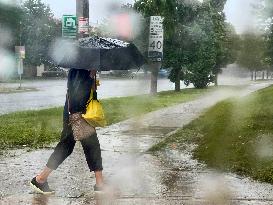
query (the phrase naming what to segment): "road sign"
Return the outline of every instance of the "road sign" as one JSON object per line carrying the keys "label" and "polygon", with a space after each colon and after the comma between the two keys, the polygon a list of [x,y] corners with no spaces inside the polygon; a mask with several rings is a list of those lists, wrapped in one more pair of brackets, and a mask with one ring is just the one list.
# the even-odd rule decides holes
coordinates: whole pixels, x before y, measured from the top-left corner
{"label": "road sign", "polygon": [[62,36],[66,38],[76,38],[77,34],[77,17],[74,15],[63,15],[62,22]]}
{"label": "road sign", "polygon": [[89,20],[88,18],[80,17],[79,20],[79,24],[78,33],[85,34],[89,34]]}
{"label": "road sign", "polygon": [[18,59],[25,59],[25,46],[15,46],[15,50],[16,56]]}
{"label": "road sign", "polygon": [[162,61],[163,55],[163,33],[164,35],[163,28],[163,18],[160,16],[151,16],[150,19],[150,31],[149,40],[148,57],[153,61],[158,62]]}

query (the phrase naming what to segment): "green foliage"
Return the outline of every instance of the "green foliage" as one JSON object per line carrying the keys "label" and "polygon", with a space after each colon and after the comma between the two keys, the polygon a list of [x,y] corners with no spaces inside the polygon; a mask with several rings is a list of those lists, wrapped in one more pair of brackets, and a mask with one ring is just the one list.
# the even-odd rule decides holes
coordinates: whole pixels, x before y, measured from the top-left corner
{"label": "green foliage", "polygon": [[9,27],[15,27],[15,28],[19,25],[18,16],[20,13],[20,11],[21,10],[16,7],[7,6],[2,3],[0,3],[0,9],[1,13],[0,18],[1,25],[7,25]]}
{"label": "green foliage", "polygon": [[15,34],[19,32],[20,24],[20,19],[22,14],[22,10],[21,9],[17,7],[7,6],[0,2],[0,29],[6,30],[6,29],[10,30],[10,34],[12,35],[14,41],[10,42],[10,49],[12,49],[13,50],[15,45],[19,43],[19,40]]}
{"label": "green foliage", "polygon": [[225,3],[226,5],[226,0],[208,0],[204,2],[204,3],[208,9],[206,10],[209,10],[209,14],[211,18],[213,23],[213,27],[215,44],[216,56],[215,63],[212,69],[212,72],[214,76],[215,81],[214,81],[217,86],[217,77],[220,72],[221,74],[221,68],[223,68],[232,63],[236,60],[236,52],[237,48],[235,43],[237,38],[236,32],[235,31],[231,24],[228,24],[225,20],[225,14],[223,13],[224,7]]}
{"label": "green foliage", "polygon": [[141,12],[144,16],[145,17],[160,15],[162,15],[162,17],[164,12],[165,6],[165,1],[163,0],[148,0],[150,1],[144,0],[139,0],[135,2],[134,7],[137,11]]}
{"label": "green foliage", "polygon": [[26,49],[26,56],[25,63],[29,65],[37,66],[43,63],[48,64],[48,53],[50,45],[54,39],[61,36],[61,22],[53,18],[53,15],[49,7],[40,0],[26,0],[22,6],[22,9],[24,13],[22,20],[21,32],[22,38],[22,45],[25,45]]}
{"label": "green foliage", "polygon": [[259,30],[263,35],[266,46],[265,47],[264,55],[262,60],[267,68],[267,70],[272,70],[273,68],[273,19],[272,20],[273,12],[273,0],[261,0],[252,5],[254,6],[254,10],[258,18],[259,25],[258,28]]}
{"label": "green foliage", "polygon": [[[269,28],[266,34],[266,45],[267,43],[266,52],[266,56],[265,61],[267,65],[268,65],[270,70],[273,70],[273,23],[272,25],[273,21],[272,19],[273,13],[273,4],[272,0],[267,0],[267,7],[265,7],[267,16],[267,22],[271,23],[269,24],[271,25],[267,27]],[[270,19],[272,20],[268,20],[268,19],[272,18]]]}
{"label": "green foliage", "polygon": [[272,172],[273,174],[273,159],[272,155],[273,139],[273,124],[272,120],[273,110],[273,97],[272,99],[273,86],[262,90],[240,99],[229,99],[219,103],[205,112],[202,116],[195,120],[172,136],[153,148],[154,152],[163,148],[167,148],[172,144],[180,145],[186,142],[190,143],[194,143],[198,145],[194,152],[194,157],[199,160],[205,163],[210,167],[229,172],[235,172],[245,176],[249,176],[261,181],[273,183]]}
{"label": "green foliage", "polygon": [[265,61],[267,66],[268,64],[272,71],[273,69],[273,23],[270,27],[270,28],[267,35],[266,44],[266,57]]}
{"label": "green foliage", "polygon": [[212,72],[212,68],[214,67],[217,53],[216,48],[216,39],[214,29],[214,25],[208,9],[206,5],[203,5],[200,9],[198,13],[200,18],[196,18],[194,22],[188,29],[190,38],[187,40],[190,45],[190,51],[188,54],[188,63],[185,75],[185,84],[187,85],[191,83],[198,88],[203,88],[207,87],[209,83],[214,81],[214,76]]}
{"label": "green foliage", "polygon": [[227,1],[228,0],[204,0],[204,3],[209,3],[211,7],[212,8],[216,11],[219,12],[221,13],[218,15],[222,15],[222,11],[224,10],[224,7]]}
{"label": "green foliage", "polygon": [[170,16],[170,22],[173,18],[173,22],[168,24],[173,26],[173,30],[170,32],[169,37],[165,39],[164,46],[164,61],[165,67],[171,67],[172,69],[171,73],[169,77],[172,82],[176,82],[178,79],[184,81],[185,77],[184,73],[186,68],[189,63],[189,55],[193,50],[192,45],[189,40],[190,38],[190,30],[191,25],[195,18],[198,12],[198,4],[190,4],[183,2],[179,2],[179,4],[174,5],[177,9],[173,12],[176,16]]}
{"label": "green foliage", "polygon": [[213,22],[214,26],[215,39],[216,55],[216,60],[215,65],[213,69],[213,73],[216,74],[220,73],[221,70],[220,69],[224,67],[229,63],[230,63],[230,59],[229,58],[230,56],[228,52],[230,51],[228,48],[229,45],[228,42],[231,39],[228,39],[228,26],[226,22],[225,23],[225,18],[223,13],[213,12],[212,17]]}
{"label": "green foliage", "polygon": [[250,33],[244,33],[241,37],[241,46],[239,54],[237,63],[241,66],[248,69],[252,71],[257,70],[261,70],[265,68],[265,64],[264,60],[265,56],[266,46],[264,37],[261,35],[249,32]]}

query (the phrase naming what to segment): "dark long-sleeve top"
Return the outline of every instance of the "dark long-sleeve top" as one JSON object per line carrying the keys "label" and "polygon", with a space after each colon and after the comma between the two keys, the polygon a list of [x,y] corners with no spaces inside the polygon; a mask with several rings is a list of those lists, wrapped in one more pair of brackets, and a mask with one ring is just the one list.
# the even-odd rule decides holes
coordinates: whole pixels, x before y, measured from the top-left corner
{"label": "dark long-sleeve top", "polygon": [[[90,76],[90,71],[85,70],[81,69],[70,69],[68,76],[67,87],[67,97],[64,109],[64,121],[68,120],[69,112],[72,114],[78,112],[80,112],[85,113],[86,107],[86,105],[90,97],[90,93],[93,82],[93,80]],[[68,102],[69,99],[69,103]],[[68,107],[69,104],[69,108]]]}

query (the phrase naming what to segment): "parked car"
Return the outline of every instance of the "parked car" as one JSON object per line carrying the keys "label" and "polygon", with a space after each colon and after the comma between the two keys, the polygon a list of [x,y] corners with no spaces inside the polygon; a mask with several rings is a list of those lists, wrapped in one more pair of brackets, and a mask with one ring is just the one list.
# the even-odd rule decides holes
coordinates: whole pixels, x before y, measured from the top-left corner
{"label": "parked car", "polygon": [[170,72],[166,69],[160,69],[158,75],[159,77],[163,78],[167,78],[168,77]]}
{"label": "parked car", "polygon": [[57,78],[55,77],[59,78],[63,78],[67,77],[67,72],[63,71],[45,71],[42,73],[42,77],[47,78],[52,78],[50,77]]}
{"label": "parked car", "polygon": [[110,70],[110,76],[117,77],[128,77],[133,73],[129,70]]}

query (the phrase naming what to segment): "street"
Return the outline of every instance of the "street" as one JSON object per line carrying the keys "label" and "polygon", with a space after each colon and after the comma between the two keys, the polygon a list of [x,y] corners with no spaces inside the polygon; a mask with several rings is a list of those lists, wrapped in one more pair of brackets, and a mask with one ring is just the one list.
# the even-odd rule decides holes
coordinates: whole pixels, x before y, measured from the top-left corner
{"label": "street", "polygon": [[[12,112],[25,110],[46,108],[60,106],[64,105],[66,90],[66,82],[65,78],[64,80],[42,80],[28,81],[23,83],[23,87],[32,87],[38,89],[38,91],[19,93],[4,94],[0,94],[0,115]],[[143,79],[139,80],[133,79],[101,79],[101,85],[98,89],[98,96],[100,99],[104,98],[129,96],[141,94],[149,93],[150,85],[149,79]],[[174,90],[174,85],[167,79],[159,79],[158,84],[158,91],[170,90]],[[1,84],[4,86],[17,86],[20,84]],[[183,84],[182,87],[186,87]]]}

